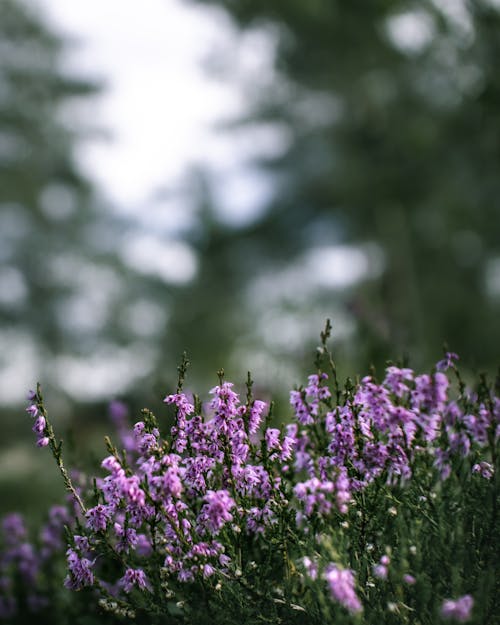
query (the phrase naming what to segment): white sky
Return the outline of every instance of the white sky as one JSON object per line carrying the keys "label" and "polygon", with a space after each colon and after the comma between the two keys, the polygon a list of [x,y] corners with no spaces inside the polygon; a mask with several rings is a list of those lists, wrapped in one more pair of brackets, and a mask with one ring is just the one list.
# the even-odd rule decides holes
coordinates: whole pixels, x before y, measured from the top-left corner
{"label": "white sky", "polygon": [[176,0],[86,0],[82,2],[63,0],[30,0],[42,7],[57,30],[75,41],[65,62],[77,73],[104,80],[106,87],[103,93],[90,107],[90,122],[110,133],[111,140],[89,140],[80,149],[78,155],[85,171],[114,203],[124,210],[132,211],[140,209],[154,191],[177,182],[189,163],[202,160],[224,168],[238,160],[234,153],[211,129],[215,121],[243,110],[242,94],[236,86],[222,83],[208,77],[201,64],[215,48],[232,50],[242,67],[256,71],[271,64],[270,45],[256,45],[255,37],[240,37],[223,12]]}

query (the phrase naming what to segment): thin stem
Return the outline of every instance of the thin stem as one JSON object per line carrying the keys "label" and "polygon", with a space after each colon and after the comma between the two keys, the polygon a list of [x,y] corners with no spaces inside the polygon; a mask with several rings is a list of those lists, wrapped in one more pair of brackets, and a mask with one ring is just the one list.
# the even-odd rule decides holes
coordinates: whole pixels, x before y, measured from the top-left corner
{"label": "thin stem", "polygon": [[86,507],[74,486],[66,468],[65,468],[62,456],[62,447],[63,441],[61,440],[57,443],[53,428],[48,418],[47,412],[44,406],[40,383],[37,383],[37,389],[36,404],[39,411],[45,419],[45,433],[49,441],[49,447],[56,462],[63,479],[66,489],[71,493],[78,505],[82,513],[85,515],[87,511]]}

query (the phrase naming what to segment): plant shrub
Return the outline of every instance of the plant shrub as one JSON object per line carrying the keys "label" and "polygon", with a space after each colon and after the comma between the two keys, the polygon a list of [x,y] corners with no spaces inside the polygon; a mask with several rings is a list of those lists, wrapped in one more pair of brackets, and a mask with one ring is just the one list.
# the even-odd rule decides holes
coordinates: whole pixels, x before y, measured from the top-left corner
{"label": "plant shrub", "polygon": [[[500,392],[482,375],[474,389],[467,389],[456,366],[455,354],[447,353],[430,373],[418,374],[408,367],[388,366],[381,380],[372,375],[340,385],[327,342],[331,328],[328,322],[317,352],[316,369],[305,385],[290,392],[294,420],[277,428],[270,405],[253,397],[250,375],[245,398],[239,395],[221,373],[207,406],[183,391],[187,361],[179,367],[179,387],[163,401],[175,408],[175,423],[169,432],[162,432],[161,421],[146,409],[132,428],[118,427],[118,442],[106,438],[107,453],[96,476],[70,474],[63,463],[62,443],[56,439],[39,387],[31,393],[29,407],[38,446],[50,448],[69,494],[66,504],[52,508],[36,539],[29,541],[23,519],[14,513],[3,518],[0,564],[0,617],[8,622],[93,623],[107,622],[217,624],[252,623],[300,624],[397,623],[432,624],[450,622],[499,623],[498,552],[498,445],[500,429]],[[120,404],[113,405],[120,421]]]}

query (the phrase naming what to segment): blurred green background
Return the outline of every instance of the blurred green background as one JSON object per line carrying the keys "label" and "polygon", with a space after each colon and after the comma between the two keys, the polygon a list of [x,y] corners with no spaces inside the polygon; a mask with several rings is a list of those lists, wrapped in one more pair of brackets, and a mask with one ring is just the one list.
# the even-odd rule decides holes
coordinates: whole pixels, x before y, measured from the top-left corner
{"label": "blurred green background", "polygon": [[[155,20],[156,35],[173,28],[182,4],[196,24],[196,15],[211,15],[214,26],[233,34],[206,52],[201,71],[216,84],[229,85],[242,104],[234,114],[214,116],[213,141],[225,145],[241,169],[233,180],[220,175],[210,155],[186,163],[181,177],[161,179],[136,211],[124,211],[77,156],[81,145],[106,135],[107,129],[94,122],[93,103],[108,91],[98,66],[82,75],[64,60],[69,43],[48,17],[47,2],[0,0],[0,416],[3,425],[0,446],[0,498],[2,511],[16,508],[35,513],[43,502],[60,500],[62,491],[47,453],[34,448],[24,401],[26,388],[41,380],[57,427],[89,450],[108,428],[107,401],[117,397],[130,404],[132,417],[145,405],[165,415],[160,399],[175,386],[176,365],[185,349],[192,360],[187,386],[202,394],[215,383],[217,369],[224,367],[230,380],[243,381],[251,368],[259,395],[275,394],[285,415],[287,390],[303,380],[326,317],[332,318],[334,349],[342,376],[407,355],[415,368],[429,367],[440,357],[443,341],[459,354],[466,370],[495,372],[500,334],[500,5],[499,1],[291,0],[165,0],[167,20]],[[103,11],[101,34],[111,36],[122,15],[106,12],[100,2],[89,2],[98,16]],[[248,73],[236,62],[241,41],[247,45]],[[128,17],[148,12],[148,3],[130,3]],[[180,111],[165,109],[165,119],[174,124]],[[147,122],[148,109],[138,111],[135,123]],[[144,155],[145,166],[157,167],[154,155]],[[152,70],[138,59],[138,76]],[[162,83],[162,58],[154,67]],[[193,96],[203,103],[204,91]]]}

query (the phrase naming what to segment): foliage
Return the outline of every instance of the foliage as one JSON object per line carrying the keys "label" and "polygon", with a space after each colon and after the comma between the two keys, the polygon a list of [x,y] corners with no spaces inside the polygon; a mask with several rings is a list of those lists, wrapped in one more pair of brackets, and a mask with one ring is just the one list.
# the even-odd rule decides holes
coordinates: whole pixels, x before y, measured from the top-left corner
{"label": "foliage", "polygon": [[[496,65],[499,49],[500,14],[497,3],[486,0],[456,3],[346,0],[312,1],[200,0],[196,3],[224,8],[245,35],[253,33],[276,50],[272,76],[253,75],[243,87],[247,109],[243,116],[226,121],[225,131],[254,139],[266,129],[285,139],[275,153],[258,156],[250,164],[274,189],[252,222],[239,230],[222,224],[207,231],[198,246],[202,261],[199,279],[177,308],[175,340],[201,358],[204,335],[231,351],[232,334],[223,332],[229,322],[250,336],[242,348],[252,352],[259,340],[268,355],[274,351],[277,365],[297,350],[283,320],[288,319],[300,330],[300,320],[325,307],[355,326],[347,351],[357,364],[368,361],[380,366],[387,352],[411,353],[414,361],[428,368],[435,358],[433,350],[445,340],[454,345],[468,366],[495,367],[498,338],[500,228],[498,198],[500,81]],[[316,276],[309,273],[294,274],[290,270],[298,265],[306,269],[310,251],[348,243],[368,252],[369,270],[361,283],[314,289]],[[223,50],[211,63],[219,78],[242,81],[232,55]],[[258,314],[270,323],[268,307],[275,307],[278,331],[265,332],[254,322]],[[182,325],[187,303],[197,303],[197,324]],[[335,272],[335,259],[325,260],[321,270]],[[252,304],[256,297],[266,313]],[[218,293],[213,301],[202,294]]]}
{"label": "foliage", "polygon": [[[316,371],[304,386],[291,391],[294,421],[277,429],[272,422],[272,406],[252,397],[252,378],[248,377],[246,397],[241,398],[221,372],[208,407],[182,390],[188,362],[180,364],[178,388],[163,400],[175,409],[174,423],[165,437],[155,416],[146,408],[132,429],[125,427],[123,406],[115,403],[113,412],[120,440],[117,445],[106,439],[108,455],[102,462],[104,477],[69,471],[64,465],[61,442],[56,438],[39,388],[30,394],[29,411],[39,447],[50,447],[69,494],[67,506],[54,508],[35,543],[29,543],[21,517],[12,514],[3,520],[1,612],[10,623],[20,622],[31,609],[40,623],[93,622],[89,611],[100,605],[103,622],[130,619],[138,623],[303,623],[410,623],[428,625],[448,620],[480,624],[498,622],[500,611],[497,574],[500,407],[499,389],[482,377],[473,390],[467,388],[455,364],[456,355],[448,352],[430,373],[418,375],[409,368],[389,364],[381,381],[373,374],[341,385],[327,342],[331,327],[327,323],[316,358]],[[61,569],[66,550],[66,573],[63,593]],[[69,594],[80,590],[73,602]]]}

